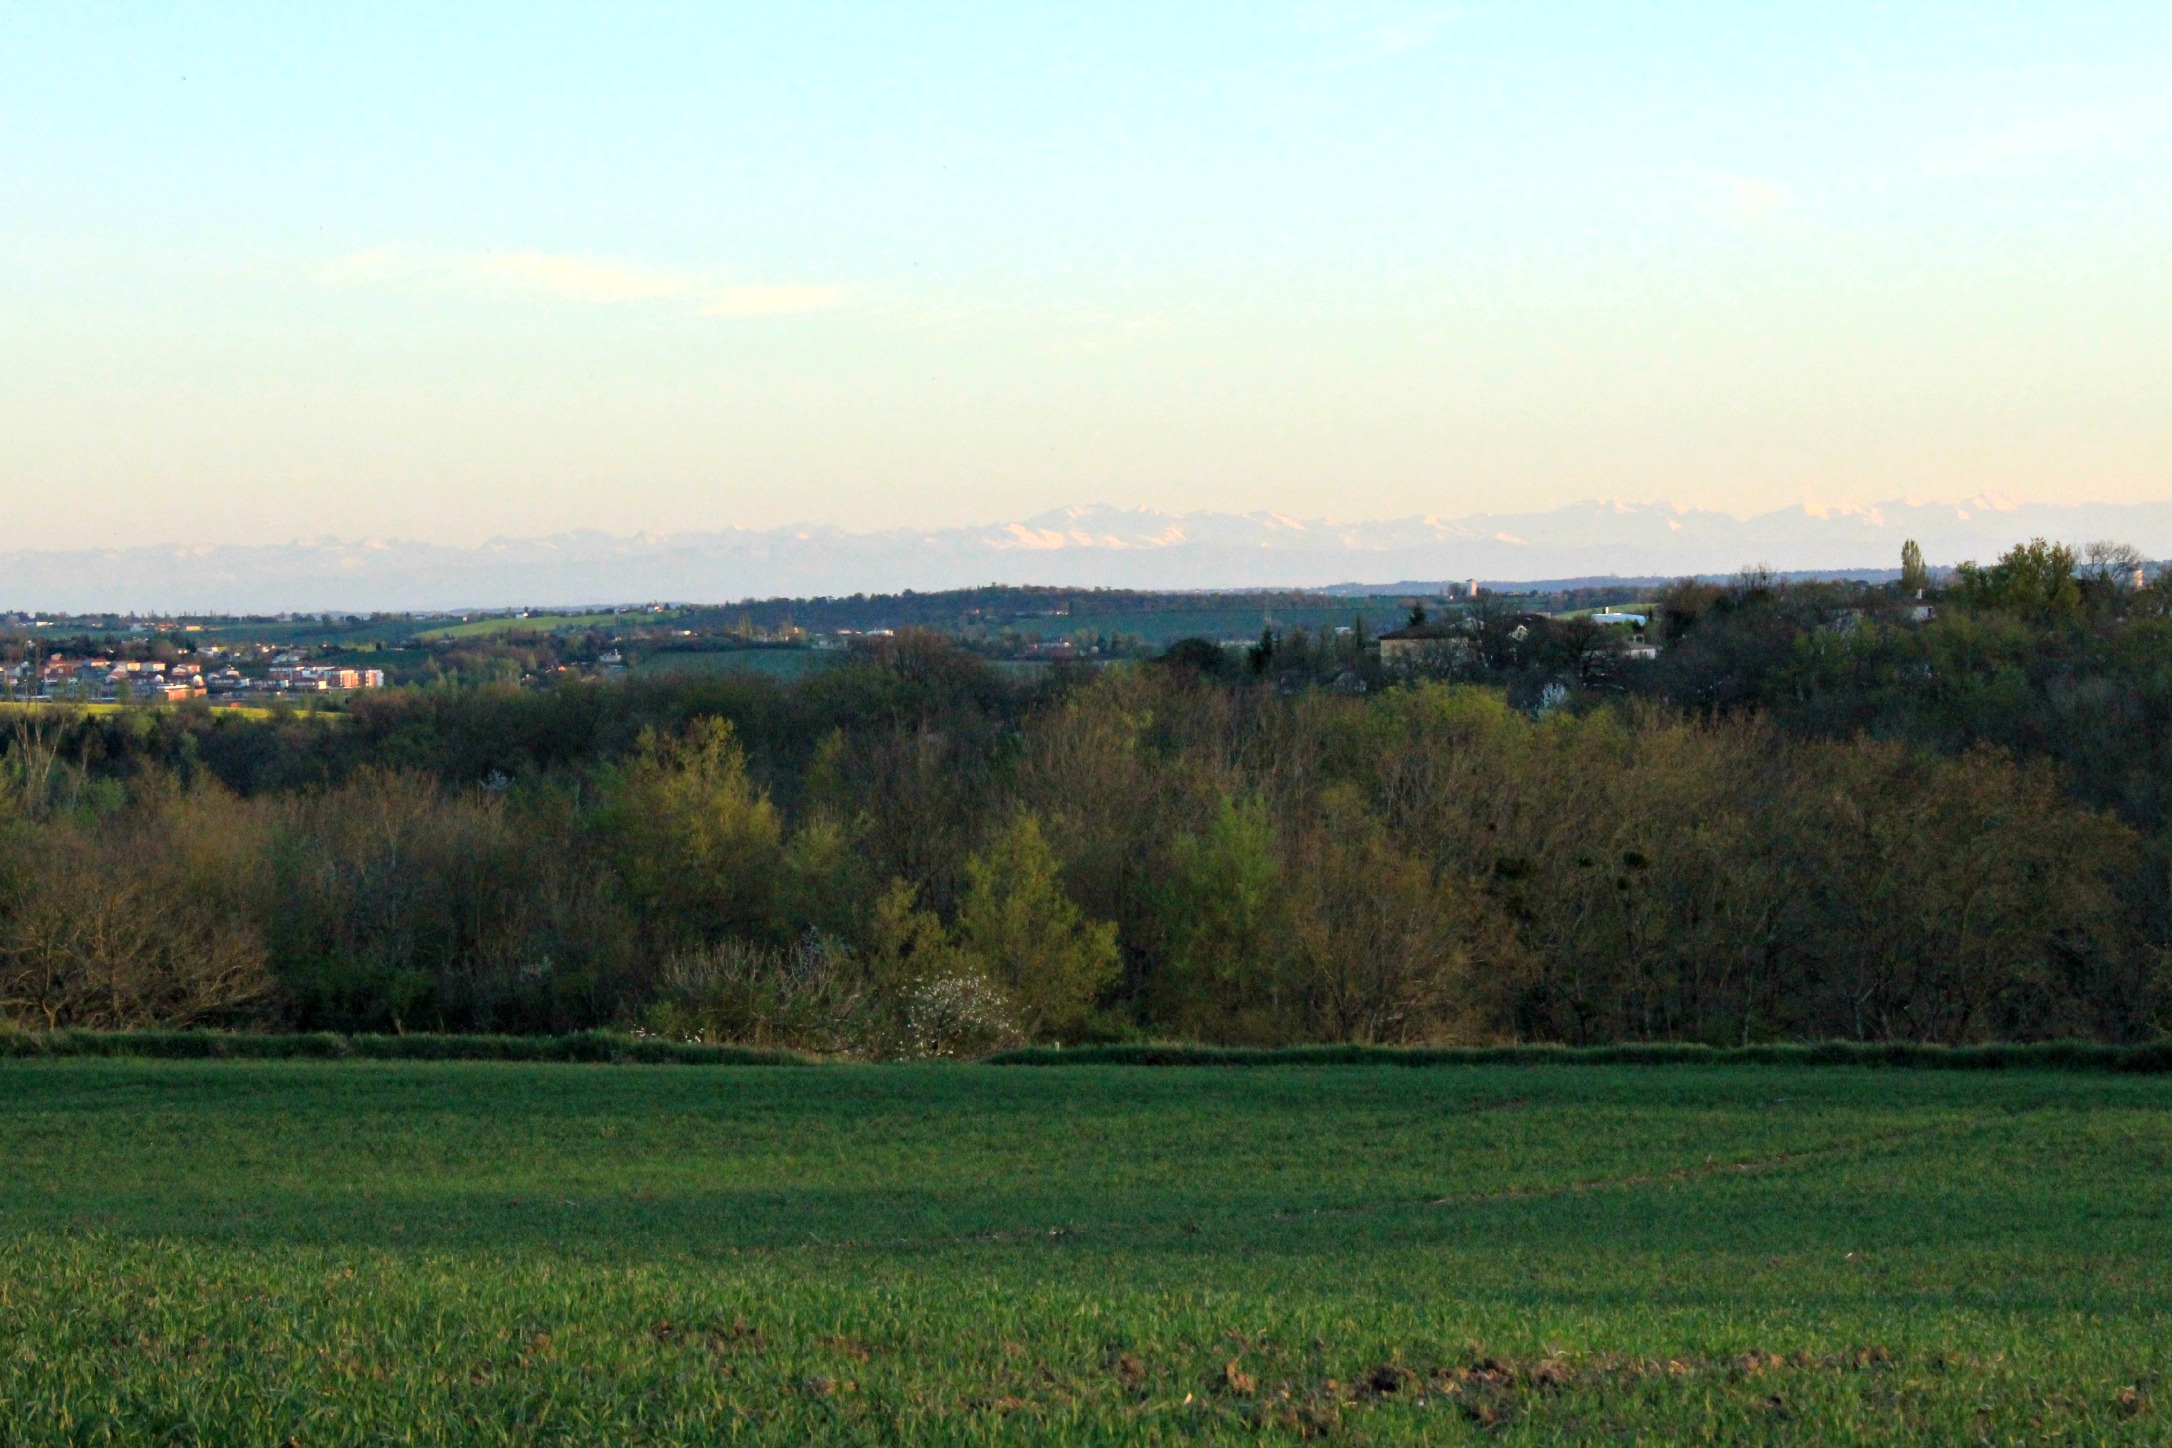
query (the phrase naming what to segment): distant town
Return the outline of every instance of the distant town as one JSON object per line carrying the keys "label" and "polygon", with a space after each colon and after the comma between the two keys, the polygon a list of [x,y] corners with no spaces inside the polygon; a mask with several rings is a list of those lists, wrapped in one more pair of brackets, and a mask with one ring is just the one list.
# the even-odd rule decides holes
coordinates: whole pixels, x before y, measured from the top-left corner
{"label": "distant town", "polygon": [[[386,682],[383,669],[305,663],[300,653],[276,653],[266,668],[246,670],[232,658],[225,663],[118,657],[97,653],[78,657],[57,653],[14,661],[0,668],[0,697],[57,701],[175,703],[198,699],[241,699],[382,688]],[[214,647],[206,651],[215,661],[228,651]]]}

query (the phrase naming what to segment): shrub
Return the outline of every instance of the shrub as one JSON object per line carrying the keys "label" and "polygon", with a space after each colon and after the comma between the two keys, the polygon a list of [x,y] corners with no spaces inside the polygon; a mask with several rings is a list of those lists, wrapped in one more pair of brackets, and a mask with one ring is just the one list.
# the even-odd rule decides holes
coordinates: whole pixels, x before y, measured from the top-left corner
{"label": "shrub", "polygon": [[732,939],[672,957],[657,975],[654,1000],[641,1017],[646,1031],[677,1040],[801,1049],[824,1053],[883,1054],[890,1035],[857,961],[834,939],[811,932],[789,949]]}

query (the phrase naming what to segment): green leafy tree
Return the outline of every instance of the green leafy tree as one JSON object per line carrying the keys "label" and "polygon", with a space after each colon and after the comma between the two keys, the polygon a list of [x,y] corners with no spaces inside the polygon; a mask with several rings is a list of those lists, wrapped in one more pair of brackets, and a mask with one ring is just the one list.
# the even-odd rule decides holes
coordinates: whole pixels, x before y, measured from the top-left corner
{"label": "green leafy tree", "polygon": [[1020,812],[985,852],[970,856],[966,863],[967,889],[956,920],[956,943],[1011,1000],[1021,1029],[1033,1037],[1074,1035],[1086,1022],[1102,992],[1116,977],[1120,965],[1114,924],[1087,920],[1063,891],[1054,857],[1032,812]]}
{"label": "green leafy tree", "polygon": [[681,945],[709,943],[730,934],[762,935],[776,925],[776,887],[781,871],[781,829],[775,809],[748,781],[745,756],[728,721],[706,717],[675,739],[644,730],[632,761],[618,773],[599,823],[625,890],[657,941]]}
{"label": "green leafy tree", "polygon": [[1913,595],[1928,587],[1928,573],[1920,546],[1914,539],[1904,541],[1901,552],[1901,569],[1900,586],[1905,593]]}
{"label": "green leafy tree", "polygon": [[780,917],[794,930],[813,929],[827,936],[850,939],[866,917],[872,893],[868,864],[851,831],[826,812],[816,812],[797,828],[783,852],[779,894]]}
{"label": "green leafy tree", "polygon": [[1963,596],[1972,608],[2038,617],[2062,617],[2079,612],[2082,602],[2077,555],[2064,544],[2050,544],[2040,538],[2013,547],[1988,569],[1964,562],[1958,570]]}
{"label": "green leafy tree", "polygon": [[1171,846],[1169,871],[1157,892],[1167,966],[1152,1004],[1157,1017],[1185,1032],[1224,1040],[1273,1038],[1279,1032],[1283,946],[1280,913],[1282,875],[1274,826],[1264,806],[1256,800],[1238,802],[1225,797],[1204,832],[1176,836]]}
{"label": "green leafy tree", "polygon": [[916,888],[903,879],[896,879],[874,903],[866,928],[868,973],[878,989],[895,996],[926,980],[946,977],[976,968],[977,963],[963,960],[938,914],[920,907]]}

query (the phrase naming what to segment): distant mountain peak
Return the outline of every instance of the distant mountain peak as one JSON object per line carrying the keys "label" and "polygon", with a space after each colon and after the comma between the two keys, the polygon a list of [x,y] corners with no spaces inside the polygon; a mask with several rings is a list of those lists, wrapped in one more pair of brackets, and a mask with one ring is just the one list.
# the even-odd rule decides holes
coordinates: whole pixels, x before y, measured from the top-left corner
{"label": "distant mountain peak", "polygon": [[2172,503],[2044,505],[1985,495],[1956,503],[1897,500],[1868,505],[1802,504],[1747,518],[1670,503],[1595,498],[1543,511],[1351,521],[1300,518],[1281,512],[1181,512],[1089,502],[1019,519],[966,527],[853,531],[827,524],[619,535],[589,529],[531,538],[500,536],[470,548],[378,538],[258,546],[173,544],[129,549],[29,550],[0,555],[0,608],[67,611],[244,612],[419,610],[671,600],[701,602],[1013,583],[1167,589],[1311,586],[1414,578],[1502,580],[1727,572],[1746,566],[1828,570],[1894,567],[1902,540],[1916,538],[1933,565],[1988,558],[2033,535],[2078,543],[2106,537],[2132,543],[2154,557],[2172,554]]}

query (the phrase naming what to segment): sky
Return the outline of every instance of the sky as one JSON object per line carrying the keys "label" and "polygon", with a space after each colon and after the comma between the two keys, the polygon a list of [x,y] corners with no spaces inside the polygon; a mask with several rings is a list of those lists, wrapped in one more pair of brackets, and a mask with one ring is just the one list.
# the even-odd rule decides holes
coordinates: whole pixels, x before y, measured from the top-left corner
{"label": "sky", "polygon": [[958,526],[1084,502],[1354,519],[1537,510],[1593,497],[1664,501],[1741,513],[1908,498],[2128,502],[2172,498],[2172,5],[2152,4],[1236,4],[366,5],[0,4],[0,549],[385,537],[452,543],[580,529],[666,532],[811,521],[863,528]]}

